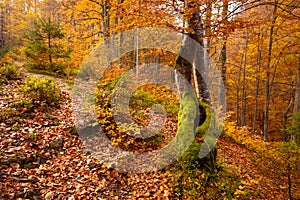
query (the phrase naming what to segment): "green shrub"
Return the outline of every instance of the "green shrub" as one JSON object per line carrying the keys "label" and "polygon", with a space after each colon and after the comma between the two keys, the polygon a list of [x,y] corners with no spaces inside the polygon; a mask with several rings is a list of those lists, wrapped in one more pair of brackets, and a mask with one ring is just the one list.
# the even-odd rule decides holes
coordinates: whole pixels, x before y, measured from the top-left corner
{"label": "green shrub", "polygon": [[222,163],[216,163],[216,169],[213,173],[208,171],[204,169],[192,169],[182,168],[181,164],[177,162],[173,166],[169,166],[167,169],[168,186],[173,190],[174,198],[183,199],[244,199],[248,199],[251,191],[251,181],[254,182],[256,181],[252,178],[249,182],[242,180],[242,176],[239,174],[237,170]]}
{"label": "green shrub", "polygon": [[79,69],[71,68],[66,68],[65,71],[67,78],[72,79],[74,79],[77,75],[79,71]]}
{"label": "green shrub", "polygon": [[65,69],[65,65],[61,64],[53,64],[53,66],[48,65],[50,64],[41,63],[37,64],[35,63],[31,63],[29,62],[25,64],[25,66],[28,70],[30,72],[35,73],[48,75],[50,76],[63,77],[67,75]]}
{"label": "green shrub", "polygon": [[292,119],[292,124],[285,129],[284,131],[293,136],[294,136],[295,140],[297,144],[300,144],[300,110],[299,112],[295,114],[291,117]]}
{"label": "green shrub", "polygon": [[33,76],[26,78],[25,84],[22,89],[23,92],[25,96],[29,98],[34,102],[36,103],[41,102],[45,102],[49,104],[52,103],[58,103],[58,102],[60,98],[60,91],[56,86],[56,82],[51,78],[38,78]]}
{"label": "green shrub", "polygon": [[12,80],[18,78],[20,76],[20,72],[19,68],[18,68],[15,66],[10,64],[6,64],[0,68],[0,75],[1,79]]}

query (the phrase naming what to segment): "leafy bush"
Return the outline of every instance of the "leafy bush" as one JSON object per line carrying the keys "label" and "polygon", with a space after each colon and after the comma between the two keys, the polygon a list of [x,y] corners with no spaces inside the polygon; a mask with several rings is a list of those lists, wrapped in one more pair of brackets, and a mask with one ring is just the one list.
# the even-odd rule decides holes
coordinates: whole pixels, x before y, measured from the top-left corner
{"label": "leafy bush", "polygon": [[27,78],[25,84],[22,89],[23,92],[25,96],[29,98],[34,102],[36,103],[41,102],[45,102],[49,104],[52,103],[56,103],[59,101],[60,97],[60,90],[56,87],[56,83],[53,79],[49,78],[42,78],[42,79],[32,76]]}
{"label": "leafy bush", "polygon": [[285,130],[283,130],[289,133],[289,134],[294,136],[295,137],[295,141],[299,144],[300,144],[300,112],[297,113],[292,116],[292,124]]}
{"label": "leafy bush", "polygon": [[129,102],[131,107],[137,109],[144,109],[148,107],[150,107],[155,104],[158,104],[162,106],[168,114],[176,115],[179,111],[179,103],[175,96],[171,91],[163,92],[159,92],[157,91],[161,91],[165,88],[161,87],[154,87],[153,85],[149,85],[148,89],[147,86],[143,87],[136,91],[135,92],[131,97]]}
{"label": "leafy bush", "polygon": [[221,163],[217,163],[217,167],[213,173],[200,168],[196,169],[190,169],[182,168],[181,164],[177,162],[174,165],[167,168],[167,172],[168,182],[169,188],[171,188],[175,198],[184,199],[247,199],[249,193],[249,189],[250,183],[242,180],[237,170],[226,166]]}
{"label": "leafy bush", "polygon": [[1,79],[8,80],[12,80],[18,78],[20,76],[20,72],[19,68],[18,68],[15,66],[10,64],[6,64],[0,68],[0,75]]}
{"label": "leafy bush", "polygon": [[65,77],[67,74],[65,70],[65,65],[61,64],[53,64],[52,66],[44,64],[40,64],[30,63],[29,62],[25,64],[25,66],[28,70],[28,71],[32,73],[43,74],[51,76],[60,77]]}

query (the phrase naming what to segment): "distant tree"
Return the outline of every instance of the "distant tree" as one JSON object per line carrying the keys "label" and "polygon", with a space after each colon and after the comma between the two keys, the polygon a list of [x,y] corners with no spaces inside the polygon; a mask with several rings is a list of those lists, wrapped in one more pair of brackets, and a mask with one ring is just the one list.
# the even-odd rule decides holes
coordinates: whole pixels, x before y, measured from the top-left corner
{"label": "distant tree", "polygon": [[45,70],[49,70],[55,72],[61,71],[64,67],[64,60],[70,56],[71,50],[63,45],[63,41],[65,34],[63,31],[63,26],[55,22],[50,18],[45,19],[39,18],[34,22],[34,29],[28,30],[24,37],[27,41],[25,50],[25,54],[28,60],[29,66],[34,69]]}

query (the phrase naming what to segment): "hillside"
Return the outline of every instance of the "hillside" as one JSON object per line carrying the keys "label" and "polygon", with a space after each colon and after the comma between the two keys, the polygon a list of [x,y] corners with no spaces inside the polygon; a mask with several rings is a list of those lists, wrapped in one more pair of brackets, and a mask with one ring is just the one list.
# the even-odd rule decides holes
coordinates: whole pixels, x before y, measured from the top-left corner
{"label": "hillside", "polygon": [[[268,166],[263,166],[267,158],[262,158],[261,153],[257,153],[243,145],[236,142],[226,134],[218,139],[218,167],[213,174],[200,170],[188,172],[192,181],[187,179],[184,175],[174,171],[176,165],[155,172],[135,174],[119,172],[104,165],[100,161],[93,158],[83,145],[76,132],[71,117],[71,111],[70,88],[62,79],[56,79],[57,85],[61,90],[61,100],[57,105],[41,104],[32,104],[24,102],[20,88],[24,85],[25,76],[37,76],[41,78],[46,76],[26,73],[18,78],[1,85],[1,98],[0,106],[1,110],[0,175],[0,198],[5,199],[126,199],[190,199],[194,196],[203,199],[288,199],[288,186],[284,174],[278,174],[278,170]],[[296,177],[293,177],[293,193],[294,199],[299,198],[299,188],[295,185]],[[192,185],[198,181],[198,185]]]}

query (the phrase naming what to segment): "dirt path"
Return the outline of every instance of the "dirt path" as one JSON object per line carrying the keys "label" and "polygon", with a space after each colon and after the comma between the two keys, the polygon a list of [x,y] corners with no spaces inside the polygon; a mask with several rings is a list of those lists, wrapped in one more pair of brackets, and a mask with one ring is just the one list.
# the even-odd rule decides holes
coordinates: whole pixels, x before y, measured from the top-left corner
{"label": "dirt path", "polygon": [[[32,199],[134,199],[140,198],[149,199],[162,199],[169,195],[169,191],[166,180],[163,173],[156,172],[139,174],[121,173],[115,170],[108,169],[90,156],[89,152],[86,151],[76,133],[71,117],[72,112],[71,108],[70,89],[62,80],[56,79],[57,83],[62,89],[63,101],[58,107],[48,108],[35,108],[31,114],[21,109],[16,111],[13,117],[1,122],[0,128],[1,132],[0,151],[0,199],[15,199],[19,198]],[[5,106],[6,108],[12,107],[11,103],[17,99],[18,93],[16,89],[23,82],[21,81],[12,88],[11,84],[3,86],[3,91],[0,95],[8,102]],[[46,77],[43,75],[35,75],[33,76]],[[19,127],[13,130],[12,127]]]}

